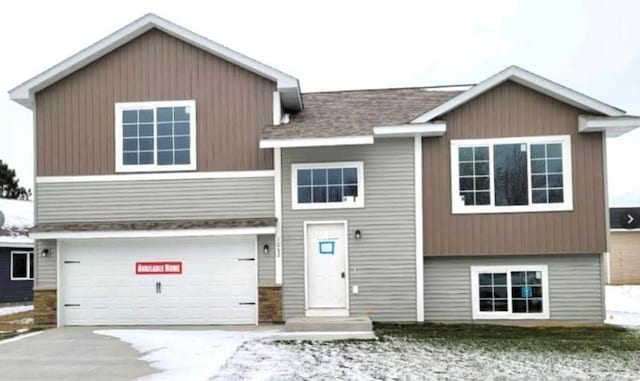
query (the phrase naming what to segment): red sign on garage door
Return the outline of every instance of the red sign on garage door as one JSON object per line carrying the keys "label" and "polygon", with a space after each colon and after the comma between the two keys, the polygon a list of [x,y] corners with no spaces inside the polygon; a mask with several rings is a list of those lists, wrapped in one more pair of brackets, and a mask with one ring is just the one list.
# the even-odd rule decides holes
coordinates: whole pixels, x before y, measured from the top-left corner
{"label": "red sign on garage door", "polygon": [[169,262],[136,262],[136,275],[143,275],[150,274],[148,275],[167,274],[182,274],[182,261],[171,261]]}

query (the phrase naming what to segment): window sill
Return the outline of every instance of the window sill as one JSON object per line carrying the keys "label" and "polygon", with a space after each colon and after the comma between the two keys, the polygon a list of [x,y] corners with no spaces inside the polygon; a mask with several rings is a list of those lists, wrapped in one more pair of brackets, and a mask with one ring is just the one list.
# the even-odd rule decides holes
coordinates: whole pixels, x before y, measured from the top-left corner
{"label": "window sill", "polygon": [[349,209],[364,208],[364,201],[359,203],[320,203],[312,204],[314,203],[304,204],[292,204],[292,210],[313,210],[336,209]]}
{"label": "window sill", "polygon": [[196,171],[196,164],[190,164],[188,165],[183,165],[161,166],[154,165],[146,166],[122,166],[118,165],[116,168],[116,173],[133,173],[156,172],[166,172],[189,171]]}
{"label": "window sill", "polygon": [[489,313],[473,312],[473,320],[546,320],[550,319],[549,314],[547,313],[528,313],[519,314],[509,313]]}
{"label": "window sill", "polygon": [[452,206],[452,214],[493,214],[516,213],[527,213],[550,212],[569,212],[573,211],[573,205],[568,203],[564,203],[562,204],[550,204],[507,206],[500,207],[492,206]]}

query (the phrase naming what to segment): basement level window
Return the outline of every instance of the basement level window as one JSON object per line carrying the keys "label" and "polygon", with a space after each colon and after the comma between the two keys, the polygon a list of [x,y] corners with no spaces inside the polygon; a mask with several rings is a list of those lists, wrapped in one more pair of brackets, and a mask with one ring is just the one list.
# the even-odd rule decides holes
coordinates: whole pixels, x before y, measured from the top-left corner
{"label": "basement level window", "polygon": [[465,140],[451,140],[451,150],[452,212],[455,214],[554,211],[568,211],[573,209],[572,194],[571,156],[570,137],[566,135],[550,136]]}
{"label": "basement level window", "polygon": [[537,266],[471,266],[471,275],[473,314],[473,319],[549,319],[548,267],[544,265]]}
{"label": "basement level window", "polygon": [[195,100],[182,101],[116,103],[115,107],[116,151],[116,172],[166,171],[196,170],[195,119]]}
{"label": "basement level window", "polygon": [[292,165],[292,209],[318,209],[341,208],[364,208],[363,167],[363,162],[333,162],[331,163],[308,163]]}
{"label": "basement level window", "polygon": [[34,272],[34,259],[33,252],[29,251],[11,251],[11,280],[32,280]]}

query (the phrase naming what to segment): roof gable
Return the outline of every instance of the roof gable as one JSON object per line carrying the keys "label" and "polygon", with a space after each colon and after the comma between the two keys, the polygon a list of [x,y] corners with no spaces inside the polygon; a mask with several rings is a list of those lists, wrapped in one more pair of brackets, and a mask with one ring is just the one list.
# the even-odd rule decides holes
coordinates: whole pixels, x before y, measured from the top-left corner
{"label": "roof gable", "polygon": [[217,43],[153,14],[148,14],[131,23],[74,55],[14,88],[9,91],[10,98],[28,108],[33,108],[35,93],[47,87],[70,74],[86,66],[154,28],[159,30],[263,77],[275,81],[281,94],[281,99],[284,108],[298,110],[302,108],[302,103],[298,80],[293,77]]}
{"label": "roof gable", "polygon": [[625,115],[624,111],[604,103],[523,69],[517,66],[511,66],[506,69],[481,82],[455,97],[412,120],[411,123],[426,123],[441,116],[509,80],[568,104],[591,113],[600,114],[607,116],[618,116]]}

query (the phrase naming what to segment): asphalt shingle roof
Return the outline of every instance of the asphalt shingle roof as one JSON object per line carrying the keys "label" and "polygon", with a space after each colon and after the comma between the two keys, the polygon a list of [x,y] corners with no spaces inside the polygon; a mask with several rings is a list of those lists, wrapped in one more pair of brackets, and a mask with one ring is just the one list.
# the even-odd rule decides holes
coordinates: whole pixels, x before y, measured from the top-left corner
{"label": "asphalt shingle roof", "polygon": [[363,90],[307,93],[302,95],[304,106],[304,110],[292,115],[288,124],[264,127],[262,139],[312,138],[372,135],[374,126],[404,124],[409,122],[416,117],[434,108],[461,93],[463,91],[441,91],[436,88],[406,88],[398,89]]}

